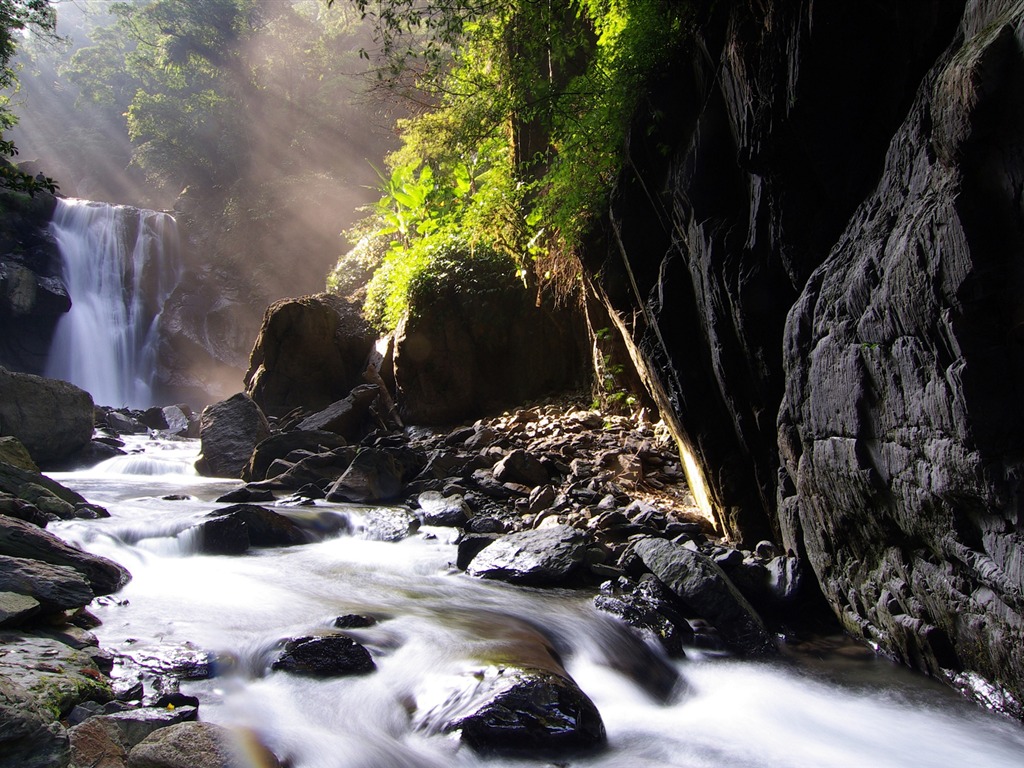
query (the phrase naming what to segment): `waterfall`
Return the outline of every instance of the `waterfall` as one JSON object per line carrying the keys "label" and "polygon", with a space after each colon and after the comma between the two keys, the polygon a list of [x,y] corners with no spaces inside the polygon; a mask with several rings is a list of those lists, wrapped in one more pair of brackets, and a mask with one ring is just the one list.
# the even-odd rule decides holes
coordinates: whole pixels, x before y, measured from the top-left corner
{"label": "waterfall", "polygon": [[97,404],[145,408],[152,405],[152,387],[156,364],[157,328],[160,310],[180,278],[179,246],[175,219],[164,213],[84,200],[60,199],[49,226],[61,253],[64,279],[72,300],[72,308],[58,323],[47,360],[46,376],[69,381],[91,393]]}

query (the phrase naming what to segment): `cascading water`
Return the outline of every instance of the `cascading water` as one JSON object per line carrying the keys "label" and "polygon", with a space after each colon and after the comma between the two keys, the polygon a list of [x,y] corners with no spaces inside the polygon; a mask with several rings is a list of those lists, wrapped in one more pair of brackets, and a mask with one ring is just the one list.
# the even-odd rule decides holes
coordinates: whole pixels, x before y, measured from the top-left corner
{"label": "cascading water", "polygon": [[[689,660],[665,660],[643,679],[674,670],[685,684],[678,696],[654,697],[637,674],[625,674],[610,618],[595,609],[588,591],[530,589],[474,579],[449,567],[456,555],[452,529],[428,529],[398,542],[373,540],[361,533],[369,508],[317,501],[313,507],[275,506],[288,517],[344,515],[352,524],[309,544],[232,556],[201,554],[193,530],[219,504],[212,500],[238,483],[167,472],[168,465],[192,466],[196,444],[142,439],[132,447],[162,460],[158,476],[106,474],[126,471],[113,465],[55,477],[111,511],[111,518],[55,522],[48,528],[83,548],[119,561],[134,578],[115,598],[101,599],[90,608],[103,622],[94,632],[120,660],[114,676],[125,673],[124,660],[144,660],[154,669],[175,658],[214,658],[213,676],[183,682],[181,692],[199,697],[201,719],[254,732],[293,768],[538,768],[551,764],[538,756],[478,754],[425,727],[421,712],[446,699],[465,674],[510,653],[534,653],[538,642],[550,642],[603,716],[609,744],[592,754],[562,757],[554,764],[585,768],[958,768],[964,765],[1009,768],[1024,766],[1024,730],[1019,723],[985,712],[941,686],[841,641],[817,642],[769,663],[720,658],[688,648]],[[377,617],[375,626],[345,630],[370,649],[378,669],[369,675],[318,679],[271,669],[271,660],[285,638],[330,632],[334,617],[354,613]]]}
{"label": "cascading water", "polygon": [[162,305],[181,277],[176,221],[166,213],[83,200],[59,199],[50,227],[61,252],[64,279],[73,303],[71,310],[58,323],[49,353],[45,374],[49,377],[67,380],[91,393],[97,404],[143,408],[152,406],[152,385],[156,362],[157,324]]}

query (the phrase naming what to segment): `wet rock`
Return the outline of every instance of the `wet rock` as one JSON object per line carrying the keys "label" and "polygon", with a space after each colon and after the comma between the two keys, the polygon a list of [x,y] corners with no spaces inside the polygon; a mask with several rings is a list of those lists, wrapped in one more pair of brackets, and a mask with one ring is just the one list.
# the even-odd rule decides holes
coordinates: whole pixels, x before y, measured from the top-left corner
{"label": "wet rock", "polygon": [[40,707],[33,695],[21,685],[0,674],[0,765],[4,768],[64,768],[70,763],[71,751],[67,733],[51,713]]}
{"label": "wet rock", "polygon": [[249,530],[243,519],[231,517],[225,517],[206,521],[195,527],[197,536],[197,546],[199,551],[207,554],[222,555],[237,555],[245,553],[250,548]]}
{"label": "wet rock", "polygon": [[262,768],[281,768],[281,764],[274,755],[261,745],[249,734],[236,732],[224,727],[210,723],[186,722],[163,728],[153,733],[129,752],[128,768],[251,768],[255,763]]}
{"label": "wet rock", "polygon": [[345,614],[347,615],[337,617],[333,623],[334,627],[343,629],[360,628],[365,628],[377,625],[377,619],[373,617],[359,614]]}
{"label": "wet rock", "polygon": [[257,445],[243,474],[242,479],[247,481],[258,481],[266,478],[269,467],[275,460],[284,458],[294,451],[299,450],[307,451],[311,454],[320,454],[346,445],[347,441],[338,434],[320,430],[290,430],[271,435]]}
{"label": "wet rock", "polygon": [[547,484],[550,479],[547,471],[540,461],[522,450],[514,450],[494,466],[493,471],[494,476],[499,482],[506,483],[511,482],[525,485],[531,488]]}
{"label": "wet rock", "polygon": [[303,529],[287,517],[260,506],[248,504],[240,504],[211,512],[208,516],[215,521],[231,520],[240,522],[245,528],[250,545],[260,547],[278,547],[291,546],[309,543],[310,538]]}
{"label": "wet rock", "polygon": [[457,495],[445,496],[437,491],[428,491],[418,495],[417,500],[422,521],[426,525],[457,527],[464,525],[472,513],[462,496]]}
{"label": "wet rock", "polygon": [[369,540],[392,542],[399,541],[413,534],[418,530],[420,523],[419,519],[412,513],[404,508],[392,507],[379,507],[365,509],[358,518],[357,530],[362,537]]}
{"label": "wet rock", "polygon": [[14,593],[29,597],[36,601],[41,612],[54,613],[87,605],[94,597],[93,592],[85,578],[80,572],[68,566],[55,565],[35,560],[0,555],[0,593]]}
{"label": "wet rock", "polygon": [[414,726],[429,733],[459,733],[461,742],[482,753],[525,753],[535,756],[591,749],[602,745],[606,740],[604,724],[596,707],[571,678],[542,669],[492,666],[461,678],[443,703],[415,713]]}
{"label": "wet rock", "polygon": [[120,731],[115,724],[98,716],[69,728],[68,735],[70,739],[72,764],[79,767],[96,768],[125,768],[127,761],[127,750],[122,740]]}
{"label": "wet rock", "polygon": [[636,583],[628,583],[624,586],[612,586],[594,599],[596,607],[619,618],[642,635],[657,640],[669,655],[679,657],[684,655],[684,646],[693,641],[693,631],[684,616],[684,608],[672,593],[650,574],[646,574]]}
{"label": "wet rock", "polygon": [[0,435],[16,437],[25,447],[36,463],[44,465],[48,462],[61,459],[85,446],[92,439],[94,414],[92,397],[86,392],[68,382],[13,372],[0,367]]}
{"label": "wet rock", "polygon": [[256,445],[270,436],[270,428],[264,415],[255,402],[245,394],[239,393],[226,400],[206,407],[202,412],[200,429],[201,453],[196,462],[196,469],[202,475],[219,477],[240,478],[248,464]]}
{"label": "wet rock", "polygon": [[365,384],[356,387],[343,399],[335,402],[300,422],[296,429],[304,431],[324,431],[334,433],[355,442],[365,430],[370,407],[377,399],[379,392],[377,385]]}
{"label": "wet rock", "polygon": [[0,463],[0,491],[10,494],[36,506],[41,511],[60,519],[74,519],[76,505],[87,503],[84,497],[50,478],[37,472],[26,470],[10,464]]}
{"label": "wet rock", "polygon": [[633,551],[653,575],[697,615],[708,620],[717,628],[731,648],[738,652],[753,655],[766,655],[776,652],[775,643],[759,615],[732,583],[718,565],[701,553],[662,539],[646,538],[634,544]]}
{"label": "wet rock", "polygon": [[499,536],[495,533],[491,532],[485,532],[483,533],[471,533],[463,536],[458,540],[456,566],[461,570],[466,570],[472,561],[484,548],[498,540]]}
{"label": "wet rock", "polygon": [[198,709],[195,705],[171,706],[164,705],[150,707],[126,708],[119,711],[90,718],[86,723],[98,721],[105,724],[112,724],[117,730],[122,744],[129,750],[158,730],[179,723],[196,721],[198,717]]}
{"label": "wet rock", "polygon": [[292,639],[286,642],[282,654],[272,663],[272,669],[317,677],[331,677],[347,675],[364,674],[374,671],[376,667],[367,649],[346,635],[336,634]]}
{"label": "wet rock", "polygon": [[33,559],[59,566],[69,566],[85,576],[93,592],[97,595],[111,594],[127,584],[131,577],[127,570],[107,558],[87,553],[68,544],[53,534],[30,523],[0,515],[0,554],[18,558]]}
{"label": "wet rock", "polygon": [[538,529],[509,534],[482,549],[468,565],[467,572],[474,576],[533,586],[551,586],[564,585],[581,569],[590,540],[585,533],[569,526],[557,525]]}

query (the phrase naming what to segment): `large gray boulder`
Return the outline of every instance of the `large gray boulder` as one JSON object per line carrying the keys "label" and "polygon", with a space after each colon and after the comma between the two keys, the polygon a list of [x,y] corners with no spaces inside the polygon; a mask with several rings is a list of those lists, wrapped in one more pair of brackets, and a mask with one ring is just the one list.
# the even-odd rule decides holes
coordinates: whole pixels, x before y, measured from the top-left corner
{"label": "large gray boulder", "polygon": [[272,753],[254,740],[250,734],[242,734],[212,723],[187,722],[170,726],[156,731],[132,749],[128,757],[128,768],[250,768],[254,763],[264,768],[280,768],[280,763]]}
{"label": "large gray boulder", "polygon": [[575,576],[582,566],[590,540],[586,533],[570,526],[558,525],[509,534],[486,546],[470,561],[467,572],[476,577],[532,586],[563,586]]}
{"label": "large gray boulder", "polygon": [[0,368],[0,435],[17,437],[27,449],[36,463],[41,464],[61,459],[86,446],[92,438],[94,417],[92,397],[85,391],[67,382],[14,372]]}
{"label": "large gray boulder", "polygon": [[231,478],[241,478],[248,466],[255,447],[270,436],[270,428],[266,418],[259,406],[247,394],[239,393],[230,398],[204,408],[200,422],[201,452],[194,465],[201,475]]}
{"label": "large gray boulder", "polygon": [[36,560],[0,555],[0,593],[15,593],[33,598],[43,612],[51,613],[80,608],[92,601],[94,594],[88,582],[80,572],[68,566],[54,565]]}
{"label": "large gray boulder", "polygon": [[249,369],[245,377],[246,391],[269,416],[282,416],[297,407],[320,410],[340,399],[359,384],[376,336],[364,321],[357,307],[329,293],[297,298],[282,299],[269,307],[250,357]]}

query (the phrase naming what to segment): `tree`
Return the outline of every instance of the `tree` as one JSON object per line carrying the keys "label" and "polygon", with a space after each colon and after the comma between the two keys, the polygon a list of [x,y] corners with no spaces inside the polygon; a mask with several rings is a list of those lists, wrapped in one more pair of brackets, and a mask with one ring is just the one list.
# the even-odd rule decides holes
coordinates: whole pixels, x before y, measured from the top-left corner
{"label": "tree", "polygon": [[[11,62],[17,50],[19,40],[23,34],[30,32],[41,35],[54,35],[56,20],[54,12],[47,0],[0,0],[0,92],[8,92],[17,87],[17,78]],[[54,193],[56,186],[52,179],[34,177],[18,170],[7,159],[17,156],[17,150],[13,142],[1,136],[17,122],[10,106],[10,93],[3,93],[0,97],[0,159],[0,188],[33,194],[44,189]]]}

